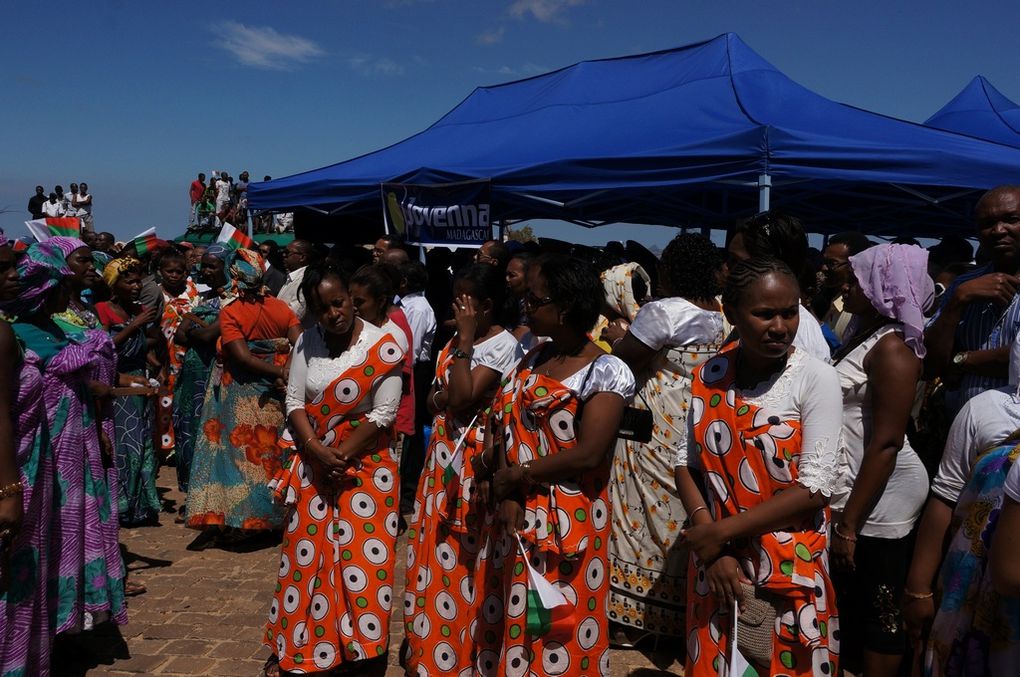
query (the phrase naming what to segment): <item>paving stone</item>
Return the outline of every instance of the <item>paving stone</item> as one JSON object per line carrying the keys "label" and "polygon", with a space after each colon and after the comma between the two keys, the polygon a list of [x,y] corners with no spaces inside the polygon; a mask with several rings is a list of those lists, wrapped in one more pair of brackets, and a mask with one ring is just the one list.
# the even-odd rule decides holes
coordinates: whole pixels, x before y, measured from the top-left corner
{"label": "paving stone", "polygon": [[[198,552],[185,549],[199,533],[173,523],[173,513],[160,513],[161,527],[122,529],[121,542],[126,548],[131,579],[146,585],[149,592],[129,599],[129,623],[118,630],[106,625],[82,636],[90,651],[86,652],[66,650],[63,655],[54,655],[55,675],[102,675],[121,676],[143,674],[234,675],[256,677],[269,653],[261,642],[278,566],[279,543],[269,544],[249,552],[236,552],[213,548]],[[612,651],[610,664],[612,677],[654,677],[683,674],[682,665],[660,642],[660,651]],[[380,676],[401,677],[404,671],[398,667],[398,650],[403,637],[402,604],[396,604],[390,624],[391,648],[386,666],[380,666]],[[161,468],[158,484],[165,500],[180,506],[184,499],[177,490],[174,468]],[[399,540],[393,600],[403,600],[406,539]]]}

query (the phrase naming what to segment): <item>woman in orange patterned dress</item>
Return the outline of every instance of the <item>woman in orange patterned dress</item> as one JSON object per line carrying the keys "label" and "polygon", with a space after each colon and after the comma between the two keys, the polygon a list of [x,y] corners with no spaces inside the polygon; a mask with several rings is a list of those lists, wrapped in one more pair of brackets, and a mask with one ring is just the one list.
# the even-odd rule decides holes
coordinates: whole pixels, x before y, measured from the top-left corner
{"label": "woman in orange patterned dress", "polygon": [[[476,571],[476,592],[481,606],[471,626],[476,672],[485,675],[609,675],[607,548],[609,535],[608,485],[612,447],[626,403],[634,395],[635,379],[626,364],[598,348],[587,336],[597,318],[602,296],[598,278],[586,262],[563,256],[542,256],[529,267],[525,306],[532,333],[551,339],[532,350],[506,380],[497,410],[496,437],[503,451],[490,461],[488,449],[476,467],[500,466],[491,482],[499,510],[480,551]],[[534,578],[556,589],[564,602],[553,611],[536,605],[533,593],[540,589]]]}
{"label": "woman in orange patterned dress", "polygon": [[741,338],[695,371],[686,439],[677,448],[675,463],[678,489],[689,517],[684,536],[693,555],[688,576],[686,676],[727,675],[732,649],[734,600],[745,605],[745,589],[774,606],[778,615],[770,645],[740,652],[763,675],[835,675],[838,668],[839,626],[828,568],[828,500],[836,484],[842,396],[835,370],[792,345],[798,326],[799,284],[790,269],[779,260],[763,258],[739,262],[730,272],[723,298],[725,312]]}
{"label": "woman in orange patterned dress", "polygon": [[404,352],[391,334],[355,316],[345,274],[329,263],[307,269],[300,290],[319,323],[302,334],[294,349],[287,388],[288,429],[283,436],[284,444],[298,451],[270,485],[288,508],[277,584],[264,641],[273,652],[264,673],[326,674],[338,667],[360,675],[385,670],[393,592],[398,513],[397,465],[390,454],[390,436],[401,396]]}
{"label": "woman in orange patterned dress", "polygon": [[408,557],[404,612],[407,643],[405,666],[409,673],[430,675],[470,673],[472,665],[468,626],[460,620],[474,616],[477,598],[474,592],[474,567],[487,510],[475,496],[473,464],[483,446],[484,433],[501,377],[519,362],[523,354],[516,337],[494,321],[494,315],[501,310],[505,292],[505,279],[497,267],[487,264],[475,264],[458,272],[453,281],[453,312],[458,332],[443,349],[437,362],[436,379],[429,396],[429,410],[435,416],[423,474],[418,485],[414,514],[408,534]]}
{"label": "woman in orange patterned dress", "polygon": [[157,401],[156,426],[156,438],[161,454],[165,457],[174,452],[176,447],[173,423],[174,395],[176,380],[181,369],[186,348],[175,341],[176,332],[184,317],[192,312],[200,300],[197,286],[187,275],[186,259],[183,251],[174,246],[161,252],[157,261],[164,304],[160,325],[167,347],[166,377]]}

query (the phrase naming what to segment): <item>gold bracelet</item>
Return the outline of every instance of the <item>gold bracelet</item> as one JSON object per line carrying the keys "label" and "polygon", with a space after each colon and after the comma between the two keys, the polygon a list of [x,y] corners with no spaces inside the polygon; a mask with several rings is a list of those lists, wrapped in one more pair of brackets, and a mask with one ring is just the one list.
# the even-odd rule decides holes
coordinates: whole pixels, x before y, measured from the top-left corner
{"label": "gold bracelet", "polygon": [[0,500],[5,499],[11,496],[22,494],[24,488],[22,482],[19,481],[0,488]]}
{"label": "gold bracelet", "polygon": [[934,594],[933,592],[923,593],[917,593],[904,589],[903,594],[906,597],[910,599],[920,600],[933,598]]}
{"label": "gold bracelet", "polygon": [[840,532],[839,525],[833,523],[833,531],[834,535],[841,539],[851,543],[857,543],[857,536],[849,536],[844,534]]}
{"label": "gold bracelet", "polygon": [[703,505],[696,508],[688,515],[687,519],[689,523],[693,524],[693,517],[699,512],[703,510],[708,510],[708,506]]}

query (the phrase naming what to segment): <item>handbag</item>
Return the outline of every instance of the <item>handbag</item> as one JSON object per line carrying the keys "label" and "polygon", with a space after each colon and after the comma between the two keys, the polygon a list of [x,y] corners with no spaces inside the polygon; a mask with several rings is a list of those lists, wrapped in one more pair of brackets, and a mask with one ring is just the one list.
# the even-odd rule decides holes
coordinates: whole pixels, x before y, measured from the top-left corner
{"label": "handbag", "polygon": [[737,634],[737,647],[741,654],[761,665],[769,666],[772,659],[775,635],[775,625],[778,614],[777,608],[767,598],[767,593],[755,586],[743,583],[741,585],[744,595],[744,609],[736,616],[739,627]]}
{"label": "handbag", "polygon": [[647,444],[652,440],[653,416],[651,411],[628,406],[624,408],[617,433],[617,438]]}

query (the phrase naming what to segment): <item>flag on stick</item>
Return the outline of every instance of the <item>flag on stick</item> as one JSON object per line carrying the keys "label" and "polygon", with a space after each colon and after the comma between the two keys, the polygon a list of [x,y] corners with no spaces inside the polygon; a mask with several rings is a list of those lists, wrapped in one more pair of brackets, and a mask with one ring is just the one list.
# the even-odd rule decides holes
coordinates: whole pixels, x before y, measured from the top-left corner
{"label": "flag on stick", "polygon": [[23,252],[28,249],[28,245],[20,239],[11,240],[11,244],[13,251],[18,252]]}
{"label": "flag on stick", "polygon": [[81,223],[79,217],[48,217],[42,219],[38,219],[25,222],[27,228],[34,238],[40,242],[47,241],[50,237],[59,236],[76,238],[80,236]]}
{"label": "flag on stick", "polygon": [[519,535],[516,535],[522,558],[527,571],[528,581],[526,619],[526,631],[533,636],[545,636],[549,639],[560,637],[572,637],[574,630],[574,625],[571,620],[575,606],[554,586],[541,574],[535,570],[530,561]]}
{"label": "flag on stick", "polygon": [[453,478],[458,474],[462,467],[464,462],[464,450],[466,437],[472,429],[477,418],[477,414],[464,430],[458,440],[450,460],[443,472],[443,481],[444,485],[448,485]]}
{"label": "flag on stick", "polygon": [[728,673],[729,677],[759,677],[757,670],[751,665],[738,649],[738,629],[739,625],[738,620],[740,610],[738,602],[734,599],[734,607],[732,616],[733,620],[733,628],[732,647]]}
{"label": "flag on stick", "polygon": [[228,223],[224,223],[219,235],[217,237],[216,242],[221,243],[232,249],[244,248],[257,251],[257,245],[247,234]]}

